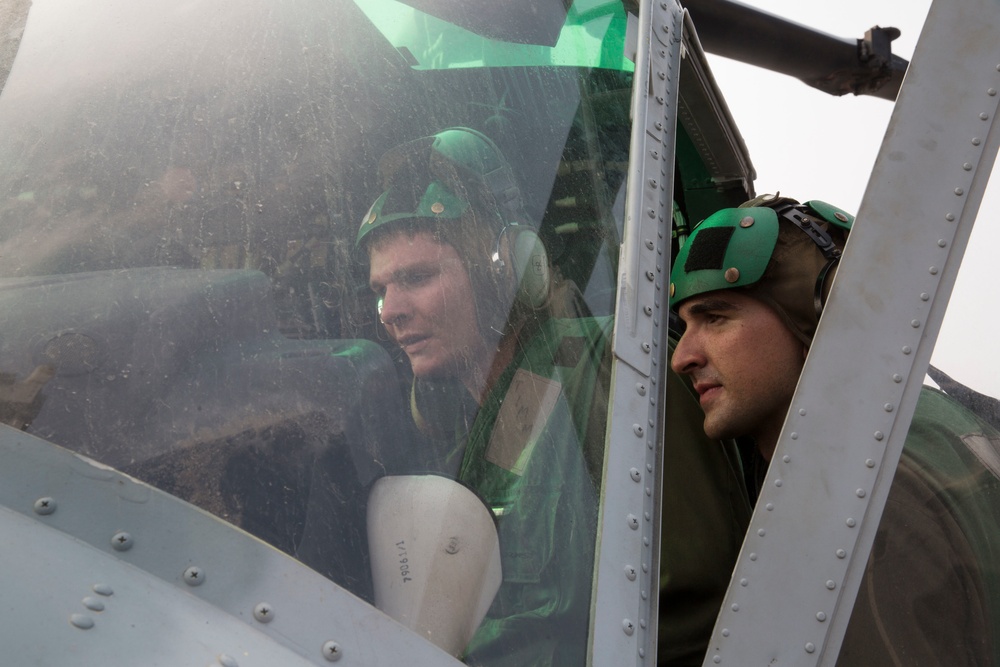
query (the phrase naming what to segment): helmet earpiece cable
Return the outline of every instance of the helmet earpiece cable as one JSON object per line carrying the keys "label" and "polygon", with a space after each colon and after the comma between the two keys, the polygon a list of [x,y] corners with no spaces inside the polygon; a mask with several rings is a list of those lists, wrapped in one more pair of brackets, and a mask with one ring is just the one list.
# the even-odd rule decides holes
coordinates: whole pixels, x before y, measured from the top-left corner
{"label": "helmet earpiece cable", "polygon": [[840,258],[839,254],[836,256],[829,258],[817,277],[814,293],[814,305],[817,318],[821,315],[824,305],[824,288],[827,276]]}
{"label": "helmet earpiece cable", "polygon": [[823,291],[826,279],[832,269],[840,259],[842,251],[833,241],[830,235],[823,227],[802,211],[802,206],[791,205],[777,211],[780,217],[792,223],[806,234],[816,245],[827,261],[817,277],[814,293],[814,305],[817,318],[821,315],[824,305]]}

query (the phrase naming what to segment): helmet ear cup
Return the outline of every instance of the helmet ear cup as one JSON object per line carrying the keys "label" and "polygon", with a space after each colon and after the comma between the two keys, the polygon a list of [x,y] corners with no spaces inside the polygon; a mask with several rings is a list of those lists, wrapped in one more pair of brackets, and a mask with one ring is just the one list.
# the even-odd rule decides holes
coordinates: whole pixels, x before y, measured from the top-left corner
{"label": "helmet ear cup", "polygon": [[515,302],[533,310],[539,309],[545,306],[549,299],[551,278],[547,254],[544,245],[538,235],[533,229],[514,224],[504,226],[499,235],[493,257],[493,267],[496,274],[504,275],[512,282]]}

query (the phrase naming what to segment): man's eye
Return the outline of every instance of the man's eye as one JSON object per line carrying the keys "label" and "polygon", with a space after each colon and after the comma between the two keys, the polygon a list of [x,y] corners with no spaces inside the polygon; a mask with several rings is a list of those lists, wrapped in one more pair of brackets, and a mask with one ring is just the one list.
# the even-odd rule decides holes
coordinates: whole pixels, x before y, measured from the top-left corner
{"label": "man's eye", "polygon": [[405,275],[401,281],[404,285],[411,286],[417,286],[427,282],[434,275],[429,272],[421,272]]}

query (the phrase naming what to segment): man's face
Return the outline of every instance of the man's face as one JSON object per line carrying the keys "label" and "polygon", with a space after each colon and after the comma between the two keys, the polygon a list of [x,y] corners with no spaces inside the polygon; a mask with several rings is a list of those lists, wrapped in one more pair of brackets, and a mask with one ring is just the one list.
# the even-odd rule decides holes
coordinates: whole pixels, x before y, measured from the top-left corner
{"label": "man's face", "polygon": [[370,250],[370,271],[369,282],[372,290],[383,299],[381,318],[389,334],[408,356],[415,376],[423,378],[457,378],[468,387],[491,364],[494,352],[480,334],[475,308],[475,298],[468,273],[455,248],[439,242],[428,232],[398,232],[377,240]]}
{"label": "man's face", "polygon": [[710,438],[754,437],[761,452],[769,459],[772,453],[804,363],[806,348],[790,331],[775,312],[761,301],[735,290],[719,290],[692,297],[681,305],[679,312],[687,327],[673,355],[671,365],[676,372],[690,375],[705,414],[704,429]]}

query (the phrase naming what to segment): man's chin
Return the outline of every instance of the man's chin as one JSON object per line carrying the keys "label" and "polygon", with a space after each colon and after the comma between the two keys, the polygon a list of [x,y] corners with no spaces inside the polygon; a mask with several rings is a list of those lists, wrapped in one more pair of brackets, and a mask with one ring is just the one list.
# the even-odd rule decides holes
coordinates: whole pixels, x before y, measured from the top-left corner
{"label": "man's chin", "polygon": [[708,438],[717,440],[732,439],[738,437],[743,434],[734,432],[735,430],[731,425],[721,420],[715,419],[707,415],[703,425],[703,430]]}

